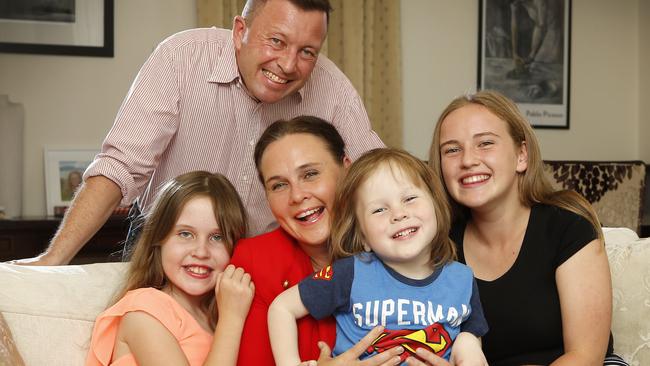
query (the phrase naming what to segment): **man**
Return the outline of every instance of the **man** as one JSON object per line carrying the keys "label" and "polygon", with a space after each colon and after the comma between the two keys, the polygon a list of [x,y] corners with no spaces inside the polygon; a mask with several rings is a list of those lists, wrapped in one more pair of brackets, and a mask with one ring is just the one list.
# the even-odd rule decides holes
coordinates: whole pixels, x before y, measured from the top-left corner
{"label": "man", "polygon": [[252,155],[257,138],[271,122],[304,114],[314,115],[332,122],[345,139],[349,154],[353,159],[368,149],[384,146],[371,128],[361,100],[347,78],[327,59],[318,55],[326,35],[330,6],[328,0],[249,0],[240,16],[235,17],[232,31],[214,28],[189,30],[172,36],[160,44],[141,69],[123,103],[98,155],[84,174],[84,182],[47,250],[39,256],[20,261],[28,264],[53,265],[68,263],[105,222],[119,204],[127,205],[137,200],[138,205],[146,212],[159,186],[169,179],[190,170],[205,170],[222,173],[233,183],[247,208],[249,221],[249,234],[259,234],[274,227],[273,218],[267,206],[262,186],[257,181]]}

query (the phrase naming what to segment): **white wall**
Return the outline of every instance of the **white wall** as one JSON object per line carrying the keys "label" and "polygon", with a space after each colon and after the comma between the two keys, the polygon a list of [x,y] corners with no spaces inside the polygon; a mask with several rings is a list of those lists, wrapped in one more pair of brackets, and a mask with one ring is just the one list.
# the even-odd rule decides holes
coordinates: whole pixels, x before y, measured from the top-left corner
{"label": "white wall", "polygon": [[[649,19],[647,9],[645,18],[638,14],[639,0],[620,1],[598,0],[574,0],[572,10],[572,40],[571,63],[570,130],[536,130],[545,159],[607,160],[641,159],[639,149],[639,19]],[[478,49],[478,0],[433,1],[429,0],[402,0],[402,10],[404,130],[404,148],[425,159],[437,116],[453,97],[476,88]]]}
{"label": "white wall", "polygon": [[35,55],[0,54],[0,94],[8,94],[13,102],[23,103],[25,110],[25,130],[23,215],[41,215],[45,213],[45,197],[43,159],[43,149],[46,145],[54,147],[68,147],[99,148],[134,77],[142,64],[158,42],[174,32],[196,26],[196,11],[195,0],[130,0],[115,2],[115,58],[109,58]]}
{"label": "white wall", "polygon": [[[98,148],[111,125],[118,108],[140,66],[158,42],[174,32],[196,26],[196,0],[125,0],[115,2],[115,58],[103,58],[6,54],[0,53],[0,94],[8,94],[14,102],[24,103],[26,113],[25,159],[23,209],[25,215],[45,214],[45,193],[43,173],[43,146]],[[571,86],[571,126],[569,130],[536,130],[541,142],[544,157],[548,159],[578,159],[601,160],[642,159],[650,163],[650,66],[650,0],[573,0]],[[422,158],[426,158],[433,128],[438,114],[454,96],[476,89],[478,33],[478,0],[401,0],[402,8],[404,132],[405,148]]]}

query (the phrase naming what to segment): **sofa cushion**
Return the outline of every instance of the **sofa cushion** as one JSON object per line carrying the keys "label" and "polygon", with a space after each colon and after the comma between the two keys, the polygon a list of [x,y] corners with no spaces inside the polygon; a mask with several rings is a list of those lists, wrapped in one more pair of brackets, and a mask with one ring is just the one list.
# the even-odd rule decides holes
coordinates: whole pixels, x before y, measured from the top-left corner
{"label": "sofa cushion", "polygon": [[603,226],[612,227],[628,227],[639,233],[642,215],[645,184],[645,164],[641,161],[617,161],[613,162],[591,161],[544,161],[544,172],[555,190],[573,190],[579,193],[591,203]]}
{"label": "sofa cushion", "polygon": [[626,228],[604,228],[604,232],[608,257],[612,274],[613,292],[613,310],[612,329],[614,336],[614,350],[632,365],[650,365],[650,238],[639,239],[635,232]]}
{"label": "sofa cushion", "polygon": [[45,267],[18,266],[0,263],[0,309],[12,331],[16,345],[27,365],[83,365],[88,350],[90,337],[96,316],[105,309],[120,286],[127,268],[127,263],[107,263],[84,265]]}

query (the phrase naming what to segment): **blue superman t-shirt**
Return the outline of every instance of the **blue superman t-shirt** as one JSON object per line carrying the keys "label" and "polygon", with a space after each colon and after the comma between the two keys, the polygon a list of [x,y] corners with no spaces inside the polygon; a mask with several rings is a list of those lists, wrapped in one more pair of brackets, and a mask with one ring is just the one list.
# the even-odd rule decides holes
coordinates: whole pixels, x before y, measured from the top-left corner
{"label": "blue superman t-shirt", "polygon": [[388,267],[372,253],[363,253],[336,261],[336,262],[298,284],[301,300],[314,318],[320,319],[333,314],[337,323],[337,337],[333,352],[335,356],[350,348],[377,325],[383,325],[385,329],[382,335],[378,337],[363,358],[401,344],[405,350],[402,360],[415,353],[416,348],[424,347],[442,357],[449,359],[452,342],[461,331],[470,332],[479,337],[484,335],[488,328],[482,311],[475,281],[471,270],[466,266],[457,262],[452,262],[434,271],[429,277],[419,280],[407,278]]}

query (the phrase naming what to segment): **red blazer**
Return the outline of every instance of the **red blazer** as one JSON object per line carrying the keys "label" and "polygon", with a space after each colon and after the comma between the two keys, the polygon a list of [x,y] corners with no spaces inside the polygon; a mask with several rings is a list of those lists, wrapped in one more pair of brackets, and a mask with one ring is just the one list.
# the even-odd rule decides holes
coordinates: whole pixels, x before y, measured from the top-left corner
{"label": "red blazer", "polygon": [[[231,263],[246,270],[250,274],[255,285],[255,295],[243,331],[238,360],[238,365],[242,366],[257,365],[275,365],[271,349],[268,332],[267,317],[268,308],[276,296],[286,289],[297,284],[304,278],[312,274],[313,270],[310,259],[291,237],[283,229],[279,228],[274,231],[251,238],[241,240],[236,244]],[[318,321],[308,315],[298,321],[298,341],[301,360],[317,360],[320,352],[317,346],[318,341],[325,341],[330,347],[334,346],[336,332],[335,319],[331,317]]]}

